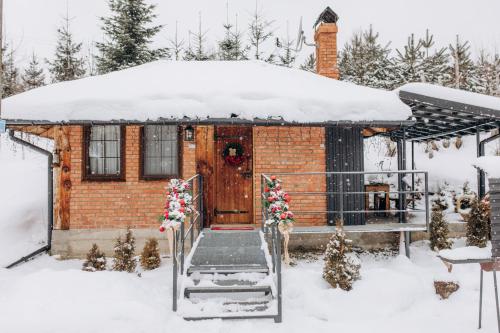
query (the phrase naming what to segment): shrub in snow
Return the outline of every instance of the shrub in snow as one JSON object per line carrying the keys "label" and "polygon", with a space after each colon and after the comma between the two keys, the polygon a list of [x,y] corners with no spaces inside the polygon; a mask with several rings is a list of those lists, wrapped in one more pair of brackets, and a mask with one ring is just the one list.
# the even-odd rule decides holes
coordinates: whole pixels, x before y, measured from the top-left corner
{"label": "shrub in snow", "polygon": [[455,292],[459,289],[459,285],[458,284],[454,282],[442,281],[434,281],[434,285],[436,293],[437,294],[441,296],[441,299],[447,299],[451,294]]}
{"label": "shrub in snow", "polygon": [[323,271],[323,277],[331,286],[335,288],[339,287],[344,290],[348,291],[352,289],[353,282],[360,278],[360,264],[353,258],[346,255],[351,251],[352,245],[352,240],[347,239],[342,227],[341,223],[337,223],[337,227],[335,232],[332,236],[327,246],[325,254],[325,265]]}
{"label": "shrub in snow", "polygon": [[130,228],[128,228],[124,239],[122,242],[121,236],[117,237],[114,249],[114,253],[113,270],[118,271],[126,271],[130,273],[135,271],[136,265],[136,261],[134,257],[135,247],[135,239]]}
{"label": "shrub in snow", "polygon": [[440,187],[436,193],[434,194],[433,201],[433,208],[435,206],[441,210],[447,210],[448,208],[448,204],[445,191]]}
{"label": "shrub in snow", "polygon": [[147,270],[151,270],[159,267],[161,262],[159,249],[158,244],[158,240],[155,238],[150,238],[146,243],[141,254],[141,258],[140,262],[143,269]]}
{"label": "shrub in snow", "polygon": [[476,198],[472,201],[471,209],[469,215],[467,223],[466,234],[466,246],[476,246],[482,248],[486,247],[488,239],[490,226],[489,225],[489,220],[490,216],[489,211],[489,206],[486,201],[481,200],[481,201]]}
{"label": "shrub in snow", "polygon": [[94,243],[92,247],[87,254],[87,258],[83,265],[82,270],[87,271],[93,272],[98,271],[102,271],[106,269],[106,258],[103,252],[100,251],[97,245],[97,244]]}
{"label": "shrub in snow", "polygon": [[435,251],[445,249],[450,249],[452,245],[452,241],[448,239],[449,229],[448,222],[444,219],[443,209],[439,205],[435,204],[432,209],[431,221],[430,226],[430,248]]}

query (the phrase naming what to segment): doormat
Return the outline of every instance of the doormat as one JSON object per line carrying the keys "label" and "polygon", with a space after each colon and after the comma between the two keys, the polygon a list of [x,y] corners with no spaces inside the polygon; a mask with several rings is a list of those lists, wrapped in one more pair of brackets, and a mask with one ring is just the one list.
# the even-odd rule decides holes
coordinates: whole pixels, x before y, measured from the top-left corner
{"label": "doormat", "polygon": [[249,230],[253,230],[256,228],[247,226],[237,227],[238,226],[230,227],[223,227],[215,226],[210,228],[214,231],[233,230],[244,231]]}

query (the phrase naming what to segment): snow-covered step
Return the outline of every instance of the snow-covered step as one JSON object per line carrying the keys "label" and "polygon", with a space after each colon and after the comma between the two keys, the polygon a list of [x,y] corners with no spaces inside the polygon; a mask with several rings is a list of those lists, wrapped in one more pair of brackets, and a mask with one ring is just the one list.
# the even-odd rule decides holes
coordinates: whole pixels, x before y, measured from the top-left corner
{"label": "snow-covered step", "polygon": [[209,274],[220,274],[243,273],[247,272],[260,273],[268,273],[269,271],[268,266],[247,264],[245,265],[202,265],[192,266],[188,268],[187,272],[188,276],[194,273]]}
{"label": "snow-covered step", "polygon": [[256,285],[247,285],[241,283],[237,284],[224,286],[202,286],[188,287],[184,289],[184,293],[185,297],[189,297],[193,293],[254,293],[263,293],[268,294],[272,292],[272,288],[270,285],[266,286]]}

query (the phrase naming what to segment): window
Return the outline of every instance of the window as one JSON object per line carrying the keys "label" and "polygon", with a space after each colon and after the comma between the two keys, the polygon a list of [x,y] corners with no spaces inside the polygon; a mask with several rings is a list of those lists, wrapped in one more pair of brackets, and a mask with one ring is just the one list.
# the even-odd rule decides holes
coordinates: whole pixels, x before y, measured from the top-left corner
{"label": "window", "polygon": [[122,127],[118,125],[97,125],[85,128],[86,157],[85,172],[86,179],[122,179],[123,165],[123,149],[124,145],[123,138]]}
{"label": "window", "polygon": [[162,178],[179,175],[179,152],[178,127],[174,125],[147,125],[143,127],[142,144],[142,176],[145,178]]}

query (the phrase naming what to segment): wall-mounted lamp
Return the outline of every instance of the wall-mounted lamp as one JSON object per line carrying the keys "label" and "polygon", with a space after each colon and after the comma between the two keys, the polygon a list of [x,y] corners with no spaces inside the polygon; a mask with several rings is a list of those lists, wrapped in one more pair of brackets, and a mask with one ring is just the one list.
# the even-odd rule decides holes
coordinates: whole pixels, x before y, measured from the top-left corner
{"label": "wall-mounted lamp", "polygon": [[184,133],[184,140],[187,141],[194,141],[194,136],[195,136],[194,132],[195,132],[193,127],[190,125],[189,125],[185,128]]}

